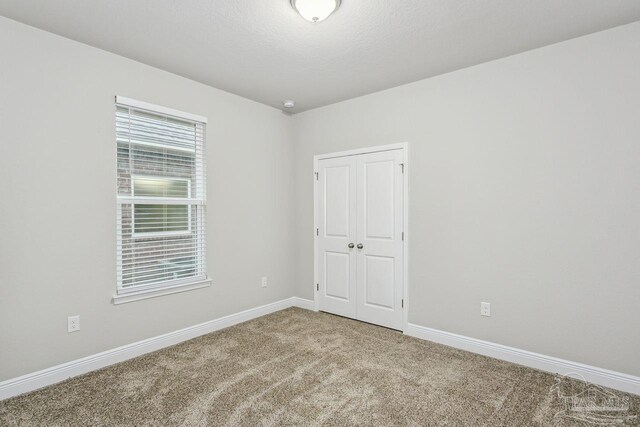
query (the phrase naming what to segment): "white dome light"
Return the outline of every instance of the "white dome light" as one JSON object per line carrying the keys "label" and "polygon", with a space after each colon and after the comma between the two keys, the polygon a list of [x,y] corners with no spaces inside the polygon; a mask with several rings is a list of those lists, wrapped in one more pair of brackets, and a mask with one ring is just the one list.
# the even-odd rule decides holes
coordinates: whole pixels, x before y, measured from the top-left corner
{"label": "white dome light", "polygon": [[292,7],[306,20],[316,23],[324,20],[332,14],[341,4],[341,0],[291,0]]}

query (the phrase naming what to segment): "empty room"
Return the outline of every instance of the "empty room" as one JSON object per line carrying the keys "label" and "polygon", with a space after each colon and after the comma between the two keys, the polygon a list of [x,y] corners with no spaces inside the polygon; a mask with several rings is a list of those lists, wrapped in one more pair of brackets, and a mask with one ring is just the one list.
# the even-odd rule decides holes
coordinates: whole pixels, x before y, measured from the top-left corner
{"label": "empty room", "polygon": [[0,0],[0,426],[640,426],[640,0]]}

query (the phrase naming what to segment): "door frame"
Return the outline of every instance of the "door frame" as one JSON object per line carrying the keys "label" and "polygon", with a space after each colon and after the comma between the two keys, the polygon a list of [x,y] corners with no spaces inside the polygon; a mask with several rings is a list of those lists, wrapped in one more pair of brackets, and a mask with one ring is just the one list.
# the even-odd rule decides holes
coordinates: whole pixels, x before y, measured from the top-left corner
{"label": "door frame", "polygon": [[324,154],[315,155],[313,159],[314,208],[313,210],[314,220],[313,234],[314,244],[314,282],[313,286],[314,294],[314,310],[319,312],[318,269],[318,237],[316,233],[318,226],[317,197],[318,199],[318,161],[326,159],[351,156],[402,149],[403,155],[403,163],[404,167],[403,180],[403,223],[404,227],[403,256],[403,298],[404,302],[403,311],[402,331],[404,332],[407,328],[408,322],[409,296],[409,282],[408,278],[409,266],[408,257],[410,232],[409,234],[408,208],[409,204],[408,155],[409,146],[408,142],[398,143],[374,146]]}

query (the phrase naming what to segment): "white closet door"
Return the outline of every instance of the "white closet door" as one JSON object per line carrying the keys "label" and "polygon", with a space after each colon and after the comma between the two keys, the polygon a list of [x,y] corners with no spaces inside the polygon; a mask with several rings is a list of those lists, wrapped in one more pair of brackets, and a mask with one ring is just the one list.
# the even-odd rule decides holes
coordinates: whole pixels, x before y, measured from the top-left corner
{"label": "white closet door", "polygon": [[403,177],[402,172],[403,153],[401,149],[382,152],[357,155],[357,307],[357,319],[396,329],[402,329],[403,267]]}
{"label": "white closet door", "polygon": [[356,157],[342,157],[322,160],[318,161],[318,252],[319,306],[321,310],[356,319],[356,249],[348,246],[355,244],[356,230]]}

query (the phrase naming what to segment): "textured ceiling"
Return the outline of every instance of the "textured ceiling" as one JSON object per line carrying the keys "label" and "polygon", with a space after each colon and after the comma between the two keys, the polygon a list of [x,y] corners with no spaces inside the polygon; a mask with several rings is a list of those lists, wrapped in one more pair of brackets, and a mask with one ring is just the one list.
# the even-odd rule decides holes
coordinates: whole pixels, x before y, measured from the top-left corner
{"label": "textured ceiling", "polygon": [[0,14],[10,18],[204,83],[279,108],[283,99],[294,99],[297,103],[295,113],[388,88],[616,26],[640,20],[640,0],[343,0],[341,8],[324,22],[314,25],[299,17],[285,0],[0,0]]}

